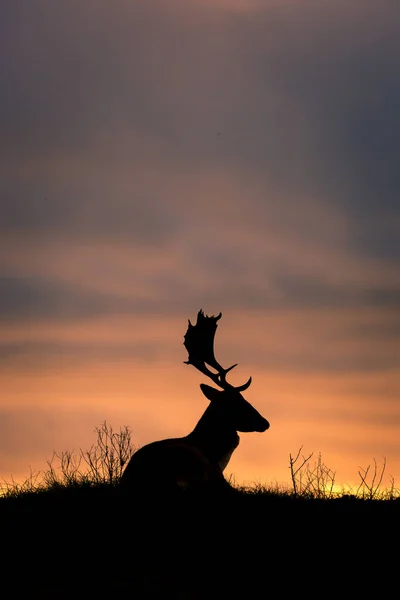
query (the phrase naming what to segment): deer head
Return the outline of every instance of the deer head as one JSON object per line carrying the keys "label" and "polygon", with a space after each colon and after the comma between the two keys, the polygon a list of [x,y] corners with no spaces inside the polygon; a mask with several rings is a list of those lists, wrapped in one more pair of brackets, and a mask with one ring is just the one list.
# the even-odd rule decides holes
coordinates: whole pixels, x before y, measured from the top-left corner
{"label": "deer head", "polygon": [[[188,352],[189,356],[185,364],[190,364],[211,379],[221,390],[205,384],[200,385],[202,392],[213,405],[215,412],[219,412],[226,424],[237,431],[244,432],[264,432],[270,427],[269,422],[242,396],[241,392],[249,388],[252,381],[251,376],[246,383],[236,387],[227,382],[226,376],[237,364],[231,366],[227,368],[222,367],[215,357],[214,352],[214,340],[218,321],[221,317],[222,313],[216,316],[207,316],[201,309],[198,313],[196,325],[188,321],[188,328],[184,338],[184,345]],[[209,367],[215,370],[213,372]]]}

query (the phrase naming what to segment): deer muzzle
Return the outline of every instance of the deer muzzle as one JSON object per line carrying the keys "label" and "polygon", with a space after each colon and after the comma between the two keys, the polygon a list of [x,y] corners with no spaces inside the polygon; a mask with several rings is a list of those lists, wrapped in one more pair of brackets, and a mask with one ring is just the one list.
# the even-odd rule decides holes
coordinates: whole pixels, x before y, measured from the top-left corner
{"label": "deer muzzle", "polygon": [[263,432],[270,428],[270,424],[265,418],[261,418],[263,419],[260,421],[259,428],[255,431],[259,432]]}

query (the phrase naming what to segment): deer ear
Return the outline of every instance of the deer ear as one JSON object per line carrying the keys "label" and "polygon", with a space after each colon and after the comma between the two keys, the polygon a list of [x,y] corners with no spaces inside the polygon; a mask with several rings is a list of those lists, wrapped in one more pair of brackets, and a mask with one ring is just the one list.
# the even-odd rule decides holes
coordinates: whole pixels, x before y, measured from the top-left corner
{"label": "deer ear", "polygon": [[204,384],[200,384],[200,386],[201,390],[208,400],[212,401],[220,399],[221,391],[208,385]]}

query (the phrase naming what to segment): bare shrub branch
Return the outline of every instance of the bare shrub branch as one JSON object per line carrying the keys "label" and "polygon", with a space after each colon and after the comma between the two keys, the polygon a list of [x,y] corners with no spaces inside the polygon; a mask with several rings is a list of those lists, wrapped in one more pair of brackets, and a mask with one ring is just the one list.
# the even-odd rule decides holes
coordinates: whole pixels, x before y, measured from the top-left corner
{"label": "bare shrub branch", "polygon": [[26,492],[37,492],[41,490],[62,487],[67,487],[86,484],[90,485],[109,484],[114,485],[118,483],[121,477],[124,467],[134,453],[135,448],[131,440],[131,432],[128,426],[121,427],[118,432],[114,432],[112,427],[105,421],[95,428],[97,439],[96,443],[91,446],[89,450],[69,451],[53,452],[52,458],[47,461],[48,469],[35,474],[31,472],[30,477],[20,485],[14,481],[0,483],[0,495],[5,496],[17,495]]}
{"label": "bare shrub branch", "polygon": [[294,495],[297,496],[303,493],[304,486],[303,483],[303,470],[304,466],[313,455],[313,452],[306,458],[302,457],[302,461],[300,465],[296,468],[294,467],[299,459],[301,450],[302,450],[303,446],[301,446],[295,458],[290,453],[289,458],[289,467],[290,469]]}
{"label": "bare shrub branch", "polygon": [[[369,474],[371,465],[364,469],[360,467],[358,471],[361,481],[357,491],[356,495],[364,499],[372,500],[380,495],[379,489],[380,490],[386,468],[386,459],[384,456],[383,461],[383,466],[379,475],[378,472],[377,462],[375,458],[373,459],[374,463],[374,469],[372,473],[372,478],[369,484],[367,480]],[[392,479],[392,492],[394,489],[394,482]]]}
{"label": "bare shrub branch", "polygon": [[97,444],[92,446],[88,451],[81,451],[81,457],[86,463],[89,469],[88,474],[91,480],[96,483],[106,482],[112,484],[117,483],[121,477],[125,465],[129,461],[135,450],[131,442],[131,433],[128,427],[124,427],[118,432],[114,432],[112,428],[104,421],[101,426],[95,428],[97,435]]}
{"label": "bare shrub branch", "polygon": [[313,465],[309,462],[313,455],[313,452],[307,457],[301,456],[301,463],[296,467],[296,463],[299,461],[302,448],[301,446],[296,456],[289,455],[289,467],[290,469],[294,495],[299,496],[317,498],[331,498],[335,496],[334,488],[336,472],[329,468],[323,463],[321,453],[319,453],[316,461]]}

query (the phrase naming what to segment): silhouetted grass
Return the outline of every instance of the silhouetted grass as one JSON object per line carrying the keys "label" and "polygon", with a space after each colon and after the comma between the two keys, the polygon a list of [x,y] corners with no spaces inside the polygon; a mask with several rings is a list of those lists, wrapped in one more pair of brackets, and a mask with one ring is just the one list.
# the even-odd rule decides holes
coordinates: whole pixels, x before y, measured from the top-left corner
{"label": "silhouetted grass", "polygon": [[[390,563],[398,558],[392,548],[396,541],[400,512],[400,501],[395,494],[379,495],[380,472],[368,481],[364,478],[369,494],[333,494],[331,485],[326,486],[330,493],[322,494],[320,485],[332,483],[320,456],[315,464],[310,462],[311,456],[290,458],[294,489],[256,485],[249,487],[231,486],[226,489],[180,490],[167,494],[146,494],[146,490],[124,492],[118,485],[120,475],[132,448],[127,428],[115,435],[105,423],[97,430],[100,440],[79,462],[66,453],[55,454],[46,473],[25,485],[15,486],[9,483],[0,502],[0,523],[4,558],[0,584],[4,597],[57,598],[171,598],[175,599],[232,598],[268,598],[271,594],[316,596],[335,593],[345,597],[379,592],[380,597],[392,592],[390,586],[396,584]],[[125,445],[124,453],[115,448],[119,439]]]}

